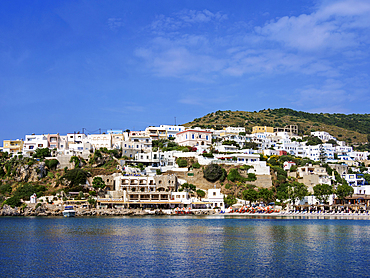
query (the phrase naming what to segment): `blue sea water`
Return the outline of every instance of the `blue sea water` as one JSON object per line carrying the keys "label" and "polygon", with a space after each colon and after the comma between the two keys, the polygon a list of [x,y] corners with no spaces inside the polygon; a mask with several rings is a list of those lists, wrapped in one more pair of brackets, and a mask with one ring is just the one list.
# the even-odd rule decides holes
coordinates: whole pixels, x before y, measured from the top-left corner
{"label": "blue sea water", "polygon": [[281,219],[230,218],[194,217],[112,217],[78,218],[4,217],[0,218],[0,277],[346,277],[370,277],[369,265],[370,237],[370,221],[364,220]]}

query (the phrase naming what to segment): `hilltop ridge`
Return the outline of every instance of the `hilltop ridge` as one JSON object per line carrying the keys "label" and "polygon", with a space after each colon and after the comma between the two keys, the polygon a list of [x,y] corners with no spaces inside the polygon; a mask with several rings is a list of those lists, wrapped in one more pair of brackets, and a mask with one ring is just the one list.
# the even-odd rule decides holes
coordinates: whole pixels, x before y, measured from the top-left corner
{"label": "hilltop ridge", "polygon": [[298,125],[299,131],[299,135],[308,135],[313,131],[324,131],[328,132],[334,136],[339,140],[345,141],[350,144],[362,144],[368,142],[367,134],[370,134],[370,114],[342,114],[336,113],[332,114],[328,113],[310,113],[301,111],[297,111],[287,108],[280,108],[276,109],[267,109],[252,112],[244,111],[233,111],[229,110],[212,112],[200,118],[196,118],[192,121],[182,125],[189,127],[195,127],[221,129],[226,126],[236,126],[245,127],[247,134],[251,132],[253,126],[262,126],[283,127],[287,125]]}

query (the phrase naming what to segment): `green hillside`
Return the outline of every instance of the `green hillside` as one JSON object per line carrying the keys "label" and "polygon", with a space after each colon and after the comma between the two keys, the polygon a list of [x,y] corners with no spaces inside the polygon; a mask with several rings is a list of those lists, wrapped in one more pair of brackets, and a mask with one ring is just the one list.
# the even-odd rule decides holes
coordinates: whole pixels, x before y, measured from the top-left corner
{"label": "green hillside", "polygon": [[251,132],[253,126],[263,126],[282,127],[294,124],[298,125],[300,135],[308,135],[313,131],[327,131],[338,139],[354,145],[361,144],[368,142],[367,134],[370,134],[370,114],[347,114],[310,113],[283,108],[277,109],[269,109],[251,112],[241,111],[218,111],[210,113],[200,118],[195,119],[191,122],[184,124],[184,126],[191,127],[196,127],[220,129],[226,126],[238,126],[246,128],[247,133]]}

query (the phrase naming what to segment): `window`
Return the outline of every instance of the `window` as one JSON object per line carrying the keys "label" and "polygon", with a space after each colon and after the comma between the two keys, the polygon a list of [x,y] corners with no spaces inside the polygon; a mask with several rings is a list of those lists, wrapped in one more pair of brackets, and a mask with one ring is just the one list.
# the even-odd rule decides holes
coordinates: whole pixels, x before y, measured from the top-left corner
{"label": "window", "polygon": [[192,139],[194,139],[194,134],[192,134]]}
{"label": "window", "polygon": [[208,140],[208,134],[206,137],[206,140]]}
{"label": "window", "polygon": [[213,192],[213,196],[216,196],[216,192]]}
{"label": "window", "polygon": [[29,149],[33,149],[35,147],[33,146],[29,146]]}

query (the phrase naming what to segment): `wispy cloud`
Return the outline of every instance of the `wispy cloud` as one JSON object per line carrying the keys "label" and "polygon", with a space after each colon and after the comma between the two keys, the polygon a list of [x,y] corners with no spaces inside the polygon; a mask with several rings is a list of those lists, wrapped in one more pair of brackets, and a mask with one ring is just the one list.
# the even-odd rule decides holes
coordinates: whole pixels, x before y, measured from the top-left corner
{"label": "wispy cloud", "polygon": [[122,21],[122,18],[109,18],[107,23],[109,28],[112,30],[115,30],[123,26],[124,25]]}
{"label": "wispy cloud", "polygon": [[206,9],[202,11],[190,10],[183,10],[177,13],[172,14],[171,16],[159,15],[156,18],[152,23],[150,27],[153,32],[157,34],[158,33],[169,31],[173,31],[196,24],[201,24],[215,22],[221,22],[227,19],[227,15],[220,12],[214,13]]}
{"label": "wispy cloud", "polygon": [[[366,48],[369,44],[365,37],[359,35],[370,30],[370,2],[357,0],[357,1],[338,1],[321,4],[314,13],[295,16],[285,17],[267,22],[264,26],[257,26],[251,31],[243,32],[243,24],[230,23],[226,28],[232,28],[234,35],[229,34],[213,36],[207,33],[196,35],[188,32],[183,32],[179,29],[192,24],[200,24],[212,21],[218,22],[227,19],[227,15],[218,12],[186,10],[173,15],[173,17],[158,16],[151,26],[153,30],[161,31],[160,36],[154,37],[148,45],[137,49],[136,54],[145,60],[147,65],[156,75],[188,78],[192,73],[201,74],[207,74],[212,73],[212,78],[228,75],[237,77],[247,74],[284,74],[288,72],[297,72],[308,75],[317,74],[329,77],[334,77],[340,75],[338,68],[334,65],[335,59],[329,59],[337,55],[352,55],[357,58],[368,54]],[[239,26],[239,30],[235,31],[235,26]],[[199,78],[203,80],[210,78]]]}

